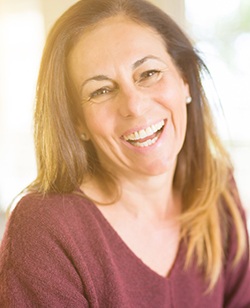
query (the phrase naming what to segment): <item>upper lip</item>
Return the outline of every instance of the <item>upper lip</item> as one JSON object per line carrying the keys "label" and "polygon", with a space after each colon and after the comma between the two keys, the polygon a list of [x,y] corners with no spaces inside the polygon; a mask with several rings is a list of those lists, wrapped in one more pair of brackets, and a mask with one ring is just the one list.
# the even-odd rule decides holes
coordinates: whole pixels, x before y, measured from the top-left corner
{"label": "upper lip", "polygon": [[148,137],[154,134],[158,131],[163,127],[165,123],[163,119],[159,121],[146,127],[145,128],[136,130],[123,134],[122,138],[126,140],[127,141],[129,140],[134,141]]}

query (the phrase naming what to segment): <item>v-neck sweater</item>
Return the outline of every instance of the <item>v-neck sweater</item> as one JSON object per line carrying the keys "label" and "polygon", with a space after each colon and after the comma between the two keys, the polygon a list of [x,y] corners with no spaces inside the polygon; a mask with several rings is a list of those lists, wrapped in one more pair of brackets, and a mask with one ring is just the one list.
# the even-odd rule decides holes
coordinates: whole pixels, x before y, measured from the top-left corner
{"label": "v-neck sweater", "polygon": [[184,266],[186,249],[185,244],[181,241],[174,264],[168,277],[162,277],[147,266],[135,255],[112,227],[95,204],[89,200],[75,194],[53,194],[44,197],[34,194],[30,194],[21,199],[10,216],[0,250],[0,307],[14,307],[23,308],[33,307],[60,308],[64,307],[153,308],[171,307],[176,308],[219,308],[223,307],[237,308],[250,307],[250,282],[249,257],[248,250],[236,268],[231,266],[236,247],[236,239],[235,230],[232,225],[230,236],[227,257],[227,261],[218,281],[212,292],[205,294],[207,285],[202,274],[197,267],[194,261],[186,270]]}

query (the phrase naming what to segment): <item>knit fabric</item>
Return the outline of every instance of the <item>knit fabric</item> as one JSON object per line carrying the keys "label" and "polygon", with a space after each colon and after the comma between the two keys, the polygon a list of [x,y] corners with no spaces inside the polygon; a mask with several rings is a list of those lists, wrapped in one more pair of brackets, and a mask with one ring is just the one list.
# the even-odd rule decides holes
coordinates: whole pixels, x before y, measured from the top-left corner
{"label": "knit fabric", "polygon": [[223,307],[232,308],[250,307],[250,285],[249,256],[248,251],[236,268],[231,266],[236,247],[235,229],[231,228],[227,258],[227,262],[219,280],[212,292],[208,294],[204,293],[207,286],[202,275],[194,264],[184,270],[185,244],[181,243],[174,264],[168,277],[162,277],[145,265],[127,246],[93,203],[76,194],[54,194],[44,197],[34,194],[30,194],[21,199],[9,219],[1,247],[0,264],[0,307],[13,307],[24,308],[35,307],[58,308],[69,307],[148,308],[174,307],[179,308],[219,308]]}

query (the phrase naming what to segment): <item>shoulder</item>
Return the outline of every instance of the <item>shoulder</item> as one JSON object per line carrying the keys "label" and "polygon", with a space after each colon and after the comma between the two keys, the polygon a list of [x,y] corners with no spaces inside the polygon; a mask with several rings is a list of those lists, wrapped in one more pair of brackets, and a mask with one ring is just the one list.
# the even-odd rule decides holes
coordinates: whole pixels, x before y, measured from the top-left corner
{"label": "shoulder", "polygon": [[31,272],[33,269],[35,274],[37,266],[49,267],[60,259],[61,264],[68,264],[68,257],[74,258],[78,255],[89,255],[95,239],[93,233],[99,234],[101,229],[98,216],[98,211],[93,203],[82,196],[73,194],[53,194],[45,196],[31,193],[25,196],[17,203],[9,218],[1,245],[0,254],[0,270],[4,268],[13,268],[16,272]]}
{"label": "shoulder", "polygon": [[[90,232],[88,229],[88,224],[83,221],[94,221],[94,205],[89,201],[80,196],[72,194],[66,194],[62,195],[56,194],[44,196],[36,194],[29,194],[21,198],[21,199],[16,205],[9,218],[1,246],[0,253],[0,280],[4,291],[13,302],[18,303],[26,303],[22,307],[29,301],[34,302],[34,294],[39,294],[41,302],[46,303],[54,301],[56,307],[64,306],[61,301],[72,302],[72,307],[76,307],[76,298],[79,303],[84,300],[82,292],[82,282],[76,267],[81,269],[83,278],[88,272],[88,268],[85,261],[85,256],[90,254],[89,246]],[[78,247],[80,240],[82,246]],[[81,247],[85,248],[80,250]]]}
{"label": "shoulder", "polygon": [[95,205],[90,201],[80,195],[72,194],[52,194],[44,196],[40,194],[30,193],[21,198],[11,213],[7,223],[2,245],[7,250],[9,254],[14,255],[18,254],[21,249],[27,249],[27,251],[35,249],[41,250],[42,245],[52,245],[58,243],[62,243],[59,245],[68,245],[73,233],[76,238],[85,235],[86,239],[89,232],[89,225],[93,224],[96,219],[95,210]]}
{"label": "shoulder", "polygon": [[43,213],[47,211],[55,212],[59,210],[63,207],[76,207],[79,203],[84,207],[88,205],[93,203],[85,198],[81,194],[73,193],[53,193],[47,194],[33,193],[31,192],[24,195],[19,199],[14,208],[11,215],[15,214],[17,212],[23,212],[27,213],[32,212],[38,212],[42,211]]}
{"label": "shoulder", "polygon": [[47,224],[53,221],[59,222],[67,218],[69,221],[80,215],[84,215],[88,216],[92,212],[94,207],[93,203],[82,196],[73,193],[67,194],[52,194],[44,195],[36,193],[29,193],[21,198],[16,204],[13,210],[10,215],[9,222],[10,225],[14,221],[16,226],[21,227],[21,225],[27,224],[31,225],[39,222],[39,225]]}

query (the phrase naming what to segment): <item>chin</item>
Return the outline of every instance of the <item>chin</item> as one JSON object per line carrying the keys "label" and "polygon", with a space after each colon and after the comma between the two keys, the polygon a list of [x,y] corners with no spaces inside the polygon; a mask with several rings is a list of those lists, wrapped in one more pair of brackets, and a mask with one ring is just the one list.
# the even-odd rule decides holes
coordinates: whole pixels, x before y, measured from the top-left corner
{"label": "chin", "polygon": [[145,167],[144,172],[145,170],[147,174],[150,175],[154,176],[161,175],[174,172],[176,167],[177,158],[175,157],[174,159],[170,160],[164,160],[163,162],[159,162],[153,161],[150,165],[146,166]]}

